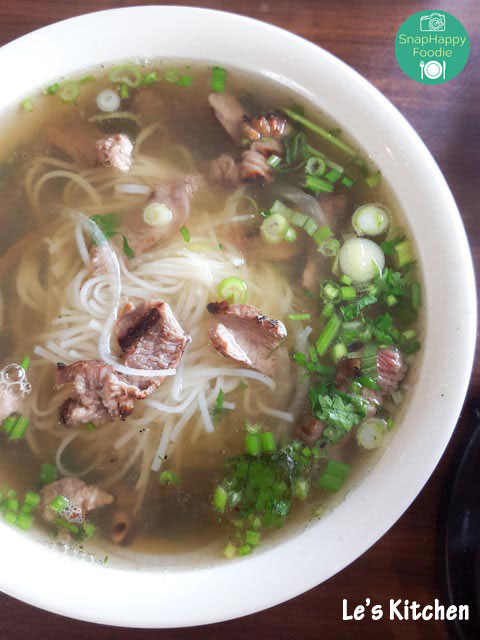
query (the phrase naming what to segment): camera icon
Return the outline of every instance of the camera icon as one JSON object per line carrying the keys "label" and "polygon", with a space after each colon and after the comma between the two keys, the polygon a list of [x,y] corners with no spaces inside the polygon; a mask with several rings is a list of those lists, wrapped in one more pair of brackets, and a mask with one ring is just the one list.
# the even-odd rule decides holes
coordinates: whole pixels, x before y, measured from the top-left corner
{"label": "camera icon", "polygon": [[441,31],[445,31],[445,15],[439,13],[433,12],[429,15],[423,16],[420,17],[420,30],[424,32],[431,31],[437,32]]}

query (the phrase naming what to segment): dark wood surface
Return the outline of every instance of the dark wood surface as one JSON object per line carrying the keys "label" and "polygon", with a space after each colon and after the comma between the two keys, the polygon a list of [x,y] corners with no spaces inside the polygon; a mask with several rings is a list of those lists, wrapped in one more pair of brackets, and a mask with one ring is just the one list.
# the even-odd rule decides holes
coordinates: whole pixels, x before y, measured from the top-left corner
{"label": "dark wood surface", "polygon": [[[185,0],[177,4],[215,8],[249,15],[288,29],[322,46],[355,68],[387,96],[414,126],[432,152],[444,173],[458,203],[468,234],[477,270],[480,266],[479,182],[480,152],[480,46],[480,0],[441,0],[431,3],[409,0],[228,0],[189,2]],[[275,608],[234,621],[199,628],[159,631],[118,629],[82,623],[43,612],[0,593],[0,639],[22,639],[58,640],[68,638],[87,640],[116,640],[161,638],[167,640],[262,638],[315,640],[322,639],[416,640],[445,639],[448,633],[442,622],[382,621],[342,622],[342,599],[346,597],[351,604],[362,604],[367,597],[385,607],[390,598],[415,600],[425,605],[440,596],[436,564],[436,542],[439,499],[452,456],[473,426],[472,411],[475,400],[480,401],[480,363],[477,358],[465,407],[453,438],[441,462],[428,483],[409,510],[376,545],[346,569],[323,584],[299,597]],[[466,67],[458,77],[443,85],[420,85],[402,74],[395,60],[394,39],[398,27],[412,13],[429,7],[447,10],[462,21],[470,36],[471,54]],[[98,0],[0,0],[0,45],[49,23],[86,12],[147,2]]]}

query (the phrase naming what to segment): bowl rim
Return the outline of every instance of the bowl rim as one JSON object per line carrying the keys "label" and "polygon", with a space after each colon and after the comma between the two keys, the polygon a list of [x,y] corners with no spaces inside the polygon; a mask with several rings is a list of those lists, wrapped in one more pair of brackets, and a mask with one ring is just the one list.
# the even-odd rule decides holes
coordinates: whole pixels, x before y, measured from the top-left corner
{"label": "bowl rim", "polygon": [[[241,34],[287,51],[275,65],[267,47],[256,54],[263,63],[262,73],[282,80],[318,103],[318,94],[286,73],[303,63],[306,67],[322,69],[327,88],[333,92],[340,90],[369,117],[378,108],[378,125],[387,142],[376,150],[371,144],[361,144],[373,158],[383,153],[390,172],[398,162],[399,173],[411,176],[413,187],[424,181],[426,191],[434,191],[429,209],[440,206],[438,238],[440,248],[446,247],[447,235],[456,260],[450,264],[451,274],[438,261],[437,268],[443,279],[443,288],[461,317],[455,333],[455,321],[446,313],[442,321],[449,330],[446,354],[456,374],[449,387],[449,406],[435,411],[430,397],[450,383],[444,373],[437,370],[440,362],[432,340],[440,333],[430,310],[440,310],[439,291],[433,280],[426,280],[427,336],[420,374],[428,392],[423,405],[416,390],[411,401],[421,413],[443,422],[437,434],[431,425],[426,434],[412,436],[424,452],[423,464],[405,447],[406,459],[397,461],[397,471],[404,464],[399,488],[390,476],[381,476],[385,469],[384,456],[352,495],[357,503],[370,501],[368,513],[356,515],[355,540],[348,531],[349,517],[344,502],[323,522],[310,527],[300,535],[244,559],[228,563],[182,571],[140,571],[101,567],[60,555],[0,524],[0,563],[2,567],[1,589],[14,597],[56,613],[87,621],[119,626],[155,628],[190,626],[232,619],[270,607],[302,593],[330,577],[353,561],[380,538],[397,520],[416,497],[436,466],[452,434],[468,387],[476,339],[476,299],[473,267],[465,231],[453,197],[436,163],[420,138],[403,116],[377,89],[350,67],[320,47],[294,34],[264,22],[235,14],[208,9],[173,6],[143,6],[121,8],[85,14],[46,26],[3,46],[0,50],[0,64],[8,59],[8,66],[16,71],[7,73],[10,98],[22,97],[31,87],[30,75],[23,79],[12,59],[20,60],[37,50],[42,61],[59,54],[56,48],[82,33],[93,47],[106,50],[88,30],[125,33],[136,25],[152,25],[156,19],[173,29],[176,21],[195,20],[195,37],[201,39],[205,33],[227,33],[232,45],[223,34],[215,46],[224,46],[225,54],[212,58],[222,65]],[[426,238],[427,247],[419,246],[420,258],[434,255]],[[425,382],[428,367],[437,385],[434,390]],[[61,575],[75,575],[75,584],[62,585]],[[376,495],[368,493],[379,479],[383,481]],[[396,130],[401,142],[388,135],[389,128]],[[328,550],[316,547],[322,540],[328,540]],[[206,587],[213,584],[217,587],[213,596]],[[280,61],[289,71],[282,75]],[[74,63],[71,73],[81,69]],[[417,186],[417,197],[424,197]],[[409,150],[409,165],[404,167]]]}

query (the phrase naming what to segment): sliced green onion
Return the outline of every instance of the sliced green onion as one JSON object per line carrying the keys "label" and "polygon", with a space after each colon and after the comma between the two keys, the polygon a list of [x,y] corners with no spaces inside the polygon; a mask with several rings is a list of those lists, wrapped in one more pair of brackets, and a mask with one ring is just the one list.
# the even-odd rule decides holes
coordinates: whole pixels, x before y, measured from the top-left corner
{"label": "sliced green onion", "polygon": [[93,524],[87,521],[82,524],[82,530],[84,538],[85,540],[90,539],[95,535],[96,529]]}
{"label": "sliced green onion", "polygon": [[85,424],[85,427],[87,431],[92,432],[96,430],[96,426],[93,422],[89,422]]}
{"label": "sliced green onion", "polygon": [[418,310],[420,308],[421,304],[421,292],[420,285],[418,282],[414,282],[411,286],[411,304],[414,310]]}
{"label": "sliced green onion", "polygon": [[223,552],[224,556],[228,559],[233,559],[233,558],[236,554],[236,548],[232,543],[228,543],[224,549]]}
{"label": "sliced green onion", "polygon": [[338,342],[333,345],[332,350],[332,358],[335,363],[337,363],[341,360],[347,356],[347,349],[346,345],[342,342]]}
{"label": "sliced green onion", "polygon": [[319,253],[326,257],[337,257],[340,250],[340,243],[338,239],[333,237],[330,237],[319,245],[318,250]]}
{"label": "sliced green onion", "polygon": [[289,227],[288,220],[282,215],[278,213],[274,213],[263,220],[260,229],[261,235],[268,244],[278,244],[284,240]]}
{"label": "sliced green onion", "polygon": [[290,314],[289,313],[288,318],[293,321],[299,321],[310,320],[311,318],[311,314],[309,313],[299,313],[297,314]]}
{"label": "sliced green onion", "polygon": [[277,155],[273,154],[268,157],[267,162],[268,165],[273,168],[277,167],[282,161],[282,158]]}
{"label": "sliced green onion", "polygon": [[119,93],[120,99],[127,99],[130,97],[130,93],[129,86],[125,83],[124,83],[120,85]]}
{"label": "sliced green onion", "polygon": [[387,294],[386,300],[387,306],[391,307],[397,304],[398,302],[398,300],[395,295],[391,294],[389,294],[388,296]]}
{"label": "sliced green onion", "polygon": [[15,523],[18,528],[25,531],[31,529],[33,525],[33,516],[25,513],[23,513],[19,515],[18,516]]}
{"label": "sliced green onion", "polygon": [[303,228],[309,236],[313,236],[317,231],[318,230],[318,226],[311,217],[306,222]]}
{"label": "sliced green onion", "polygon": [[70,533],[74,535],[78,535],[80,532],[80,530],[78,526],[74,524],[63,518],[57,518],[55,521],[55,525],[58,527],[63,528],[70,532]]}
{"label": "sliced green onion", "polygon": [[212,67],[211,82],[211,90],[217,93],[222,93],[225,91],[226,77],[226,72],[224,68],[217,66]]}
{"label": "sliced green onion", "polygon": [[313,175],[320,176],[324,175],[326,171],[327,166],[325,160],[322,158],[317,156],[313,156],[308,159],[306,163],[305,168],[306,173]]}
{"label": "sliced green onion", "polygon": [[365,449],[370,450],[376,449],[382,445],[387,427],[386,421],[379,418],[371,418],[364,421],[359,427],[356,436],[357,441],[360,446]]}
{"label": "sliced green onion", "polygon": [[332,230],[328,226],[324,226],[315,230],[313,234],[310,234],[315,242],[320,247],[325,241],[333,236]]}
{"label": "sliced green onion", "polygon": [[60,88],[60,84],[59,83],[55,83],[46,87],[43,93],[46,95],[49,95],[53,96],[57,94]]}
{"label": "sliced green onion", "polygon": [[252,552],[252,548],[249,544],[245,544],[237,548],[237,554],[240,556],[244,556],[249,554]]}
{"label": "sliced green onion", "polygon": [[323,489],[330,492],[338,492],[341,488],[344,482],[342,478],[334,475],[330,475],[325,473],[319,477],[318,482],[318,486]]}
{"label": "sliced green onion", "polygon": [[334,187],[332,183],[320,177],[313,175],[307,175],[304,183],[304,187],[315,193],[333,193]]}
{"label": "sliced green onion", "polygon": [[273,433],[268,431],[269,432],[262,432],[260,435],[260,439],[262,452],[266,453],[270,453],[276,450],[276,446],[275,439]]}
{"label": "sliced green onion", "polygon": [[405,341],[409,341],[416,337],[417,333],[415,330],[411,329],[409,330],[403,331],[401,335],[403,340]]}
{"label": "sliced green onion", "polygon": [[154,70],[144,75],[144,76],[142,80],[142,85],[150,85],[155,83],[159,81],[159,79],[158,74],[156,70]]}
{"label": "sliced green onion", "polygon": [[316,348],[318,355],[323,356],[327,351],[331,344],[335,338],[340,328],[341,324],[340,318],[336,315],[332,315],[327,322],[322,332],[317,340],[316,344]]}
{"label": "sliced green onion", "polygon": [[355,299],[357,294],[355,287],[351,286],[342,286],[344,287],[340,287],[340,295],[341,299],[345,301],[349,301]]}
{"label": "sliced green onion", "polygon": [[303,228],[309,218],[310,217],[305,214],[299,213],[301,212],[294,211],[290,219],[290,223]]}
{"label": "sliced green onion", "polygon": [[334,310],[334,305],[330,302],[326,304],[325,304],[322,311],[321,315],[326,318],[330,317],[332,314]]}
{"label": "sliced green onion", "polygon": [[190,242],[190,233],[188,229],[184,224],[180,229],[179,231],[183,238],[186,243]]}
{"label": "sliced green onion", "polygon": [[21,104],[23,108],[26,112],[32,112],[34,108],[32,100],[29,98],[25,98],[21,103]]}
{"label": "sliced green onion", "polygon": [[407,240],[405,240],[395,245],[394,250],[394,258],[397,268],[401,268],[414,261],[414,257],[412,252],[411,243]]}
{"label": "sliced green onion", "polygon": [[214,493],[213,502],[214,509],[220,513],[224,513],[227,502],[227,493],[223,487],[217,486]]}
{"label": "sliced green onion", "polygon": [[65,497],[60,495],[58,495],[50,502],[49,507],[54,511],[58,513],[62,512],[69,504],[69,500]]}
{"label": "sliced green onion", "polygon": [[8,434],[10,434],[17,419],[17,416],[13,415],[11,415],[4,420],[2,427],[4,431]]}
{"label": "sliced green onion", "polygon": [[341,181],[341,182],[345,187],[350,188],[355,184],[355,181],[349,177],[348,176],[344,176]]}
{"label": "sliced green onion", "polygon": [[326,474],[332,475],[344,479],[349,475],[350,471],[350,466],[346,463],[337,460],[331,459],[327,462],[325,470]]}
{"label": "sliced green onion", "polygon": [[371,188],[373,188],[379,185],[381,180],[381,172],[379,171],[374,172],[376,173],[371,174],[365,178],[365,183]]}
{"label": "sliced green onion", "polygon": [[261,440],[258,434],[251,433],[247,433],[245,440],[245,449],[248,454],[253,456],[257,456],[261,454]]}
{"label": "sliced green onion", "polygon": [[358,154],[354,149],[332,134],[325,129],[307,119],[303,116],[289,109],[283,108],[282,110],[293,120],[299,123],[327,140],[349,155],[354,157]]}
{"label": "sliced green onion", "polygon": [[8,498],[5,503],[5,506],[8,511],[17,512],[19,508],[19,503],[17,498]]}
{"label": "sliced green onion", "polygon": [[284,237],[285,241],[289,242],[293,242],[297,239],[297,235],[295,230],[291,227],[289,227],[286,232]]}
{"label": "sliced green onion", "polygon": [[173,214],[170,208],[166,204],[158,202],[152,202],[146,206],[143,212],[143,219],[146,224],[153,227],[160,228],[168,226],[171,222],[173,218]]}
{"label": "sliced green onion", "polygon": [[246,302],[247,294],[247,285],[245,281],[236,276],[230,276],[221,281],[218,286],[218,292],[222,299],[234,304],[243,304]]}
{"label": "sliced green onion", "polygon": [[329,302],[332,302],[338,299],[340,294],[340,289],[335,283],[327,281],[323,284],[321,288],[320,295],[323,299]]}
{"label": "sliced green onion", "polygon": [[386,232],[390,223],[390,215],[384,206],[379,203],[374,204],[364,204],[356,209],[352,217],[352,226],[358,235],[378,236]]}
{"label": "sliced green onion", "polygon": [[348,276],[344,274],[340,277],[340,282],[345,285],[349,286],[353,283],[352,279]]}
{"label": "sliced green onion", "polygon": [[120,97],[117,92],[112,89],[106,89],[102,91],[97,95],[96,99],[96,103],[99,109],[104,112],[113,112],[118,110],[121,104],[120,98],[128,97],[128,86],[127,89],[127,95],[122,95],[122,92],[120,92]]}
{"label": "sliced green onion", "polygon": [[109,78],[111,82],[121,84],[126,84],[130,87],[135,88],[139,86],[142,82],[141,68],[134,64],[125,64],[123,65],[119,65],[112,68],[109,74]]}
{"label": "sliced green onion", "polygon": [[342,174],[341,172],[335,169],[332,169],[328,171],[329,172],[325,175],[325,179],[332,183],[332,184],[338,181],[340,178]]}
{"label": "sliced green onion", "polygon": [[178,82],[179,86],[186,88],[190,86],[193,82],[193,77],[188,75],[183,75],[179,77]]}
{"label": "sliced green onion", "polygon": [[279,200],[275,200],[272,205],[270,209],[270,214],[278,214],[282,215],[285,219],[289,220],[295,211],[291,209],[285,205]]}
{"label": "sliced green onion", "polygon": [[19,416],[16,420],[9,434],[8,439],[11,441],[18,440],[22,438],[25,432],[29,422],[27,418],[23,416]]}
{"label": "sliced green onion", "polygon": [[24,499],[24,503],[32,507],[36,507],[40,501],[40,496],[39,494],[32,491],[28,491],[25,495]]}
{"label": "sliced green onion", "polygon": [[88,75],[81,77],[78,81],[80,85],[83,85],[88,83],[95,82],[95,77],[92,75]]}
{"label": "sliced green onion", "polygon": [[253,546],[257,546],[260,542],[260,534],[258,531],[248,530],[245,533],[245,540],[246,544]]}
{"label": "sliced green onion", "polygon": [[174,472],[169,470],[165,470],[160,473],[158,477],[159,484],[163,486],[172,485],[178,485],[180,481],[178,477]]}
{"label": "sliced green onion", "polygon": [[80,91],[78,82],[68,81],[63,83],[61,87],[59,92],[59,96],[62,101],[67,104],[72,103],[76,101],[79,95]]}
{"label": "sliced green onion", "polygon": [[25,355],[22,359],[20,365],[24,370],[26,373],[28,369],[30,364],[30,360],[29,356]]}
{"label": "sliced green onion", "polygon": [[305,479],[299,479],[294,483],[293,493],[294,497],[295,497],[302,501],[306,499],[308,495],[309,487],[309,482]]}
{"label": "sliced green onion", "polygon": [[17,519],[17,515],[15,512],[11,511],[6,511],[4,515],[4,519],[6,523],[10,525],[14,525],[15,524]]}
{"label": "sliced green onion", "polygon": [[179,80],[179,75],[177,69],[173,68],[169,68],[171,69],[167,69],[164,73],[164,79],[168,82],[172,84],[176,84]]}
{"label": "sliced green onion", "polygon": [[41,469],[40,476],[39,480],[42,485],[50,484],[51,483],[58,479],[58,472],[57,467],[48,463],[43,463]]}

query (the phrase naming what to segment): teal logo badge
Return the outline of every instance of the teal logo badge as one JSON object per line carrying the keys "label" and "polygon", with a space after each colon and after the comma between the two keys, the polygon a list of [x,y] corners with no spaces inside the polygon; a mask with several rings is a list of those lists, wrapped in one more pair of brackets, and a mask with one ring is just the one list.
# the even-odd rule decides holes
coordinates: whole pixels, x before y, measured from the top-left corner
{"label": "teal logo badge", "polygon": [[398,64],[407,76],[418,82],[425,84],[441,84],[450,80],[460,73],[468,60],[470,49],[469,37],[462,23],[453,15],[444,11],[435,11],[428,10],[418,12],[409,17],[401,26],[396,36],[395,45],[395,53]]}

